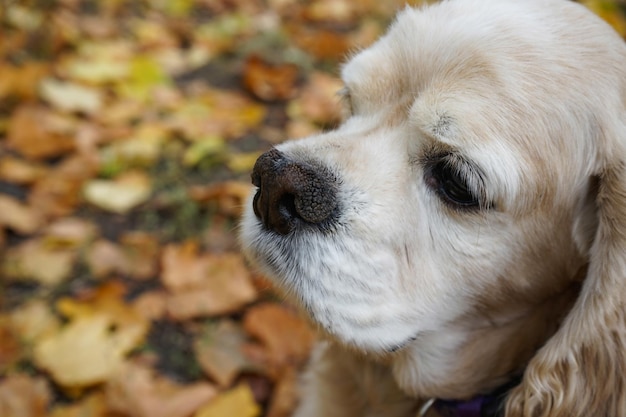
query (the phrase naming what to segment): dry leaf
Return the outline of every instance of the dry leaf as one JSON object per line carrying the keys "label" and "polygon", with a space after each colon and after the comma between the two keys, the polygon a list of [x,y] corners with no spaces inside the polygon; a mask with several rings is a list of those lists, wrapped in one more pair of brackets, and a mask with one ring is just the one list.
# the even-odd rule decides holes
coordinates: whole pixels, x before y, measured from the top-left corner
{"label": "dry leaf", "polygon": [[248,198],[253,188],[251,184],[247,182],[235,181],[224,181],[226,182],[215,183],[204,186],[193,186],[189,188],[189,194],[192,199],[200,203],[211,202],[215,202],[221,213],[228,216],[239,217]]}
{"label": "dry leaf", "polygon": [[40,81],[46,74],[49,70],[48,65],[37,61],[32,61],[18,67],[9,65],[5,62],[0,67],[0,98],[11,97],[16,97],[23,101],[32,100],[37,97],[37,87]]}
{"label": "dry leaf", "polygon": [[28,158],[39,159],[59,156],[75,149],[75,143],[69,136],[55,132],[51,129],[50,122],[50,115],[49,110],[39,106],[29,105],[23,105],[16,110],[12,115],[9,121],[7,136],[7,145],[21,154]]}
{"label": "dry leaf", "polygon": [[0,416],[5,417],[41,417],[47,415],[47,410],[51,395],[48,385],[43,377],[39,377],[33,378],[29,376],[21,374],[17,374],[9,376],[0,382]]}
{"label": "dry leaf", "polygon": [[288,114],[293,119],[302,119],[314,122],[321,125],[331,125],[339,122],[342,111],[341,105],[336,93],[342,88],[342,83],[338,78],[319,72],[312,73],[308,82],[301,92],[298,98],[290,102],[288,106]]}
{"label": "dry leaf", "polygon": [[110,413],[107,407],[103,393],[99,392],[88,396],[76,403],[69,405],[58,405],[53,408],[49,416],[50,417],[110,417]]}
{"label": "dry leaf", "polygon": [[162,259],[162,281],[169,290],[175,293],[168,297],[167,306],[168,314],[179,321],[195,317],[217,315],[232,312],[255,300],[257,296],[256,290],[251,282],[250,275],[240,254],[197,255],[197,245],[190,243],[180,246],[169,245],[164,249]]}
{"label": "dry leaf", "polygon": [[132,305],[134,310],[141,316],[147,320],[154,321],[162,319],[165,315],[166,311],[167,295],[164,291],[157,290],[155,291],[151,291],[145,292],[140,295],[134,300]]}
{"label": "dry leaf", "polygon": [[70,276],[76,257],[76,253],[73,249],[55,248],[46,244],[43,238],[29,240],[20,245],[9,248],[6,252],[1,268],[6,277],[17,279],[32,279],[44,285],[52,286],[57,285]]}
{"label": "dry leaf", "polygon": [[95,238],[98,231],[96,226],[91,222],[75,217],[67,217],[56,221],[48,226],[44,231],[45,235],[46,243],[59,247],[79,248],[84,246]]}
{"label": "dry leaf", "polygon": [[87,250],[85,260],[92,275],[97,278],[104,278],[116,273],[125,274],[129,269],[127,257],[119,246],[105,239],[99,239],[92,244]]}
{"label": "dry leaf", "polygon": [[47,101],[54,107],[60,110],[70,112],[82,112],[90,114],[97,112],[103,107],[103,97],[101,91],[97,89],[70,82],[63,82],[49,78],[43,80],[40,85],[40,92],[43,99]]}
{"label": "dry leaf", "polygon": [[254,364],[245,354],[241,347],[247,342],[247,336],[241,327],[231,321],[226,320],[221,322],[215,327],[206,328],[202,334],[197,338],[194,344],[194,351],[197,359],[202,369],[214,380],[222,387],[227,387],[232,384],[241,371],[254,368]]}
{"label": "dry leaf", "polygon": [[19,234],[27,235],[38,231],[43,224],[44,220],[40,212],[35,209],[24,204],[13,198],[6,195],[0,194],[0,227],[4,226]]}
{"label": "dry leaf", "polygon": [[80,201],[80,192],[83,182],[94,175],[98,168],[98,163],[89,156],[80,154],[68,157],[64,160],[54,169],[34,184],[33,188],[28,198],[28,203],[41,211],[47,215],[56,217],[69,214],[77,206]]}
{"label": "dry leaf", "polygon": [[292,367],[287,367],[276,385],[268,407],[267,417],[287,417],[291,416],[298,403],[299,398],[297,386],[298,386],[298,378],[297,371]]}
{"label": "dry leaf", "polygon": [[136,171],[124,173],[113,180],[91,180],[86,183],[84,189],[84,196],[86,201],[102,209],[120,214],[126,213],[147,200],[150,196],[152,189],[151,183],[149,177],[143,172]]}
{"label": "dry leaf", "polygon": [[306,322],[297,316],[293,311],[282,305],[270,303],[265,303],[253,307],[248,310],[244,318],[244,326],[247,332],[260,340],[268,349],[274,362],[282,365],[289,364],[300,365],[304,363],[308,357],[314,341],[314,333]]}
{"label": "dry leaf", "polygon": [[48,304],[42,300],[32,300],[14,309],[10,314],[11,327],[23,342],[31,344],[37,341],[43,337],[51,336],[57,332],[60,326],[60,321],[52,312]]}
{"label": "dry leaf", "polygon": [[148,330],[148,323],[123,301],[123,290],[119,285],[111,284],[100,288],[91,298],[82,302],[71,299],[63,299],[59,301],[58,308],[70,321],[54,336],[43,339],[35,345],[34,356],[36,364],[49,372],[54,380],[62,386],[69,388],[82,388],[108,380],[121,368],[125,355],[142,342]]}
{"label": "dry leaf", "polygon": [[13,327],[9,318],[3,315],[0,318],[0,375],[3,375],[9,369],[16,365],[23,357],[25,353],[18,334]]}
{"label": "dry leaf", "polygon": [[40,165],[20,159],[9,156],[3,156],[0,160],[0,179],[12,183],[28,185],[41,178],[45,173],[46,169]]}
{"label": "dry leaf", "polygon": [[247,385],[243,384],[229,391],[222,393],[210,402],[201,408],[193,417],[255,417],[261,415],[261,410],[254,400],[253,394]]}
{"label": "dry leaf", "polygon": [[126,274],[137,279],[147,279],[155,276],[158,268],[158,259],[160,251],[159,241],[156,236],[143,232],[126,232],[120,238],[121,246],[127,260],[127,267]]}
{"label": "dry leaf", "polygon": [[262,100],[270,101],[291,99],[295,94],[296,90],[295,84],[298,74],[298,69],[296,65],[292,64],[272,65],[266,62],[257,55],[252,55],[247,59],[244,70],[243,81],[245,87],[254,95]]}
{"label": "dry leaf", "polygon": [[107,401],[111,410],[133,417],[187,417],[205,403],[213,398],[216,394],[216,389],[207,383],[198,383],[187,386],[181,386],[163,378],[157,376],[152,369],[147,368],[127,362],[113,377],[106,386]]}

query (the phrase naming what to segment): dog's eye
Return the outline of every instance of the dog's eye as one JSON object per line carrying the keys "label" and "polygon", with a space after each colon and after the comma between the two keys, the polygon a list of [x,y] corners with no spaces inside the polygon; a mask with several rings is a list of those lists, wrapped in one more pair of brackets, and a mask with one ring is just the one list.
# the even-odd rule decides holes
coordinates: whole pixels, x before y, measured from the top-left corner
{"label": "dog's eye", "polygon": [[446,161],[440,161],[432,167],[428,180],[428,182],[435,190],[440,197],[447,203],[462,208],[470,208],[479,206],[479,200],[468,187],[466,180],[462,177],[460,171]]}

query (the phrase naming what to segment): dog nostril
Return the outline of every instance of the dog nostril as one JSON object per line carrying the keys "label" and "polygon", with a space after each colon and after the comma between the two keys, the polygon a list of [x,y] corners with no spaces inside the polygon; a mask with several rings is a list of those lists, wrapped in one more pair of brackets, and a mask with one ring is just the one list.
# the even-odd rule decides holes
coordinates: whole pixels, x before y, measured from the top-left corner
{"label": "dog nostril", "polygon": [[288,159],[279,150],[273,149],[260,156],[255,165],[252,175],[252,182],[258,189],[253,201],[253,208],[256,215],[268,229],[281,234],[289,234],[299,223],[318,225],[328,220],[334,211],[337,205],[335,188],[336,182],[333,176],[323,169],[316,169],[304,163],[296,163]]}

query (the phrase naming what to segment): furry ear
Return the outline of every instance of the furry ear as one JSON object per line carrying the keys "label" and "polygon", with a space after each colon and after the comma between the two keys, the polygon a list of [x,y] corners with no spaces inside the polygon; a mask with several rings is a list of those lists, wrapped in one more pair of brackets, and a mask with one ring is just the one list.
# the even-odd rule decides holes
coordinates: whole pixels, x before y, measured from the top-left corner
{"label": "furry ear", "polygon": [[580,295],[558,331],[535,356],[528,365],[522,383],[509,394],[506,406],[506,417],[626,417],[626,162],[626,136],[626,123],[614,121],[616,125],[608,129],[615,134],[602,138],[599,169],[595,204],[587,207],[597,206],[597,227],[594,234],[588,231],[582,234],[590,237],[594,236],[590,246],[583,241],[579,244],[589,253],[589,267]]}

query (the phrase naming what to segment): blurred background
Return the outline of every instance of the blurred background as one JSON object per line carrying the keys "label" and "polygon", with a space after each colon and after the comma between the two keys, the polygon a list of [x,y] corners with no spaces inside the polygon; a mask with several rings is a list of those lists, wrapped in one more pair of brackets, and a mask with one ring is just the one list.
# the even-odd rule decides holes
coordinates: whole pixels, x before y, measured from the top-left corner
{"label": "blurred background", "polygon": [[[236,225],[250,188],[249,173],[259,153],[286,139],[301,137],[338,125],[341,111],[335,92],[340,89],[339,65],[351,51],[367,46],[380,35],[404,1],[359,0],[0,0],[0,416],[5,417],[276,417],[289,416],[297,402],[296,382],[315,338],[308,325],[273,293],[267,280],[250,269],[237,249]],[[623,37],[626,33],[626,7],[619,1],[590,0],[584,3],[610,23]]]}

